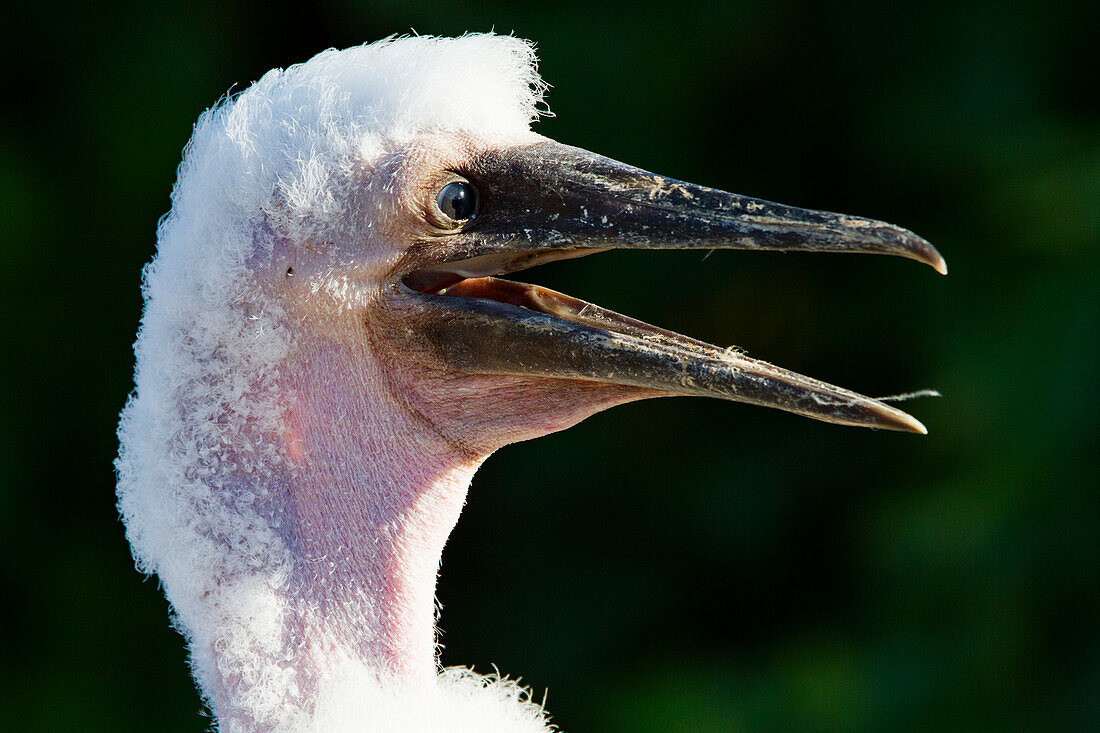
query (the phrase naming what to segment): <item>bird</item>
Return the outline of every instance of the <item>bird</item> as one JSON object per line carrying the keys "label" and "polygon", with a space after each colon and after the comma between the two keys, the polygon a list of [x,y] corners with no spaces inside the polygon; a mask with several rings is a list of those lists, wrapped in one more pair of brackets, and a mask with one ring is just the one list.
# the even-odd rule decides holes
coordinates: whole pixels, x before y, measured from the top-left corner
{"label": "bird", "polygon": [[546,110],[534,44],[514,36],[489,33],[457,37],[395,36],[356,47],[324,51],[302,63],[268,72],[245,90],[227,95],[200,116],[182,157],[168,212],[158,224],[156,253],[141,274],[144,309],[135,345],[135,385],[120,416],[116,500],[138,570],[159,579],[189,651],[192,674],[219,731],[552,731],[551,717],[523,686],[507,677],[439,666],[435,590],[442,549],[462,509],[473,474],[488,456],[505,445],[563,430],[601,410],[636,400],[677,395],[707,396],[759,405],[837,424],[926,433],[920,421],[890,405],[547,289],[502,277],[544,263],[617,249],[738,249],[888,254],[914,259],[946,274],[945,260],[930,243],[908,230],[875,220],[792,207],[667,178],[545,137],[531,127]]}

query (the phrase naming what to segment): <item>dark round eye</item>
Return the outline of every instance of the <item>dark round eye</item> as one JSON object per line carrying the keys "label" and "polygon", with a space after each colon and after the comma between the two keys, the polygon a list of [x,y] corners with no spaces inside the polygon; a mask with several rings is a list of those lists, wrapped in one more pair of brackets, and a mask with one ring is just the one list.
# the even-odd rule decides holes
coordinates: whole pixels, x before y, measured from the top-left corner
{"label": "dark round eye", "polygon": [[474,218],[477,214],[478,202],[478,191],[471,183],[463,181],[454,181],[443,187],[437,198],[437,204],[440,211],[449,218],[455,221],[460,221]]}

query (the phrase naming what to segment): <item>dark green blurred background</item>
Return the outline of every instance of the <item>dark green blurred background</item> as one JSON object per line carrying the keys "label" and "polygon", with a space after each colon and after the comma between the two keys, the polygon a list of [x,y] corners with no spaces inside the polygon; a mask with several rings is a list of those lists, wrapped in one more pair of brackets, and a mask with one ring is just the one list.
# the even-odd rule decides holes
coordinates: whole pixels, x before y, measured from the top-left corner
{"label": "dark green blurred background", "polygon": [[203,731],[207,726],[157,584],[135,574],[113,503],[114,422],[131,384],[131,345],[140,315],[139,279],[194,119],[228,89],[320,51],[408,31],[445,34],[494,29],[537,40],[554,116],[537,126],[546,135],[683,179],[783,202],[884,219],[914,229],[940,247],[952,269],[947,279],[913,262],[876,257],[731,253],[620,253],[551,265],[524,276],[580,297],[874,395],[937,387],[945,397],[905,405],[929,426],[929,437],[838,428],[767,410],[706,400],[663,400],[617,408],[564,433],[503,450],[477,475],[465,513],[446,552],[440,590],[445,662],[524,676],[566,731],[1100,730],[1100,496],[1096,484],[1100,229],[1100,14],[1095,3],[1033,5],[762,2],[664,4],[530,3],[332,2],[196,2],[181,10],[134,2],[103,9],[24,3],[8,9],[0,30],[4,108],[0,129],[0,295],[3,305],[0,459],[0,578],[5,616],[0,728],[16,731]]}

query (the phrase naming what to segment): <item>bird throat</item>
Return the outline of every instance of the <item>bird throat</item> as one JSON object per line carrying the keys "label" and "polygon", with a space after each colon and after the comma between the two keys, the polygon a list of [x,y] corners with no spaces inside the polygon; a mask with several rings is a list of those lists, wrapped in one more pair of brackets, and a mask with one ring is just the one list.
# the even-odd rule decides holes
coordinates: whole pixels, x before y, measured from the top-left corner
{"label": "bird throat", "polygon": [[338,649],[395,682],[421,682],[437,673],[435,634],[435,587],[442,549],[461,512],[472,476],[486,455],[473,455],[454,445],[417,411],[406,408],[404,395],[395,395],[382,370],[374,371],[359,358],[353,370],[348,369],[346,348],[317,349],[296,381],[286,415],[286,454],[293,460],[287,538],[293,557],[293,574],[288,587],[289,602],[304,663],[301,669],[323,671]]}
{"label": "bird throat", "polygon": [[[213,676],[203,682],[219,721],[247,721],[247,729],[265,730],[264,722],[292,708],[308,718],[319,695],[346,677],[372,678],[383,688],[421,687],[434,683],[438,669],[435,627],[435,587],[442,549],[461,512],[471,478],[484,458],[455,447],[415,410],[405,409],[366,347],[331,343],[297,351],[284,375],[281,429],[277,437],[284,457],[270,507],[263,512],[280,541],[287,562],[257,566],[254,577],[235,577],[221,581],[216,593],[226,599],[242,597],[252,587],[270,613],[255,615],[256,604],[221,610],[213,637],[195,637],[197,658],[211,657]],[[270,644],[249,644],[247,639],[259,635],[277,640]]]}

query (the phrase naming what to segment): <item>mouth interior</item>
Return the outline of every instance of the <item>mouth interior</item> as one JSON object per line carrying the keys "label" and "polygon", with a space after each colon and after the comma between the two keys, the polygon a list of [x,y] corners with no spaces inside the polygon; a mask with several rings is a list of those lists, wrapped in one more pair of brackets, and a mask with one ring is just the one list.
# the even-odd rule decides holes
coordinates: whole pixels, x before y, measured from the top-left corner
{"label": "mouth interior", "polygon": [[479,277],[477,278],[465,278],[437,290],[435,294],[453,297],[475,298],[494,301],[552,315],[557,315],[552,308],[548,308],[545,295],[552,292],[534,285],[491,277]]}
{"label": "mouth interior", "polygon": [[583,256],[599,250],[586,249],[525,251],[495,255],[485,255],[448,263],[443,267],[414,271],[403,278],[404,285],[423,294],[488,300],[523,308],[568,320],[576,320],[568,316],[596,306],[538,286],[499,278],[493,276],[525,269],[552,261]]}
{"label": "mouth interior", "polygon": [[[589,323],[588,316],[609,312],[590,303],[536,285],[492,277],[463,278],[456,276],[423,293],[452,297],[470,298],[493,301],[522,308],[577,323]],[[632,320],[620,317],[626,326]],[[606,327],[611,324],[599,324]]]}
{"label": "mouth interior", "polygon": [[579,303],[581,307],[591,305],[538,286],[500,279],[494,276],[518,271],[555,261],[582,257],[606,250],[599,248],[585,247],[572,249],[525,250],[476,256],[464,260],[454,261],[409,273],[402,278],[404,284],[411,289],[424,294],[473,298],[494,301],[565,318],[571,307],[561,308],[565,301]]}
{"label": "mouth interior", "polygon": [[[577,298],[536,285],[489,276],[467,277],[452,271],[436,270],[423,270],[411,273],[402,279],[405,285],[423,294],[487,300],[522,308],[570,322],[591,326],[619,333],[652,338],[659,337],[693,345],[708,346],[702,342],[622,315]],[[548,261],[587,255],[601,250],[587,249],[569,253],[547,252],[526,258],[523,267],[514,267],[497,272],[508,272],[531,267]],[[465,271],[464,263],[450,263],[456,270]]]}

